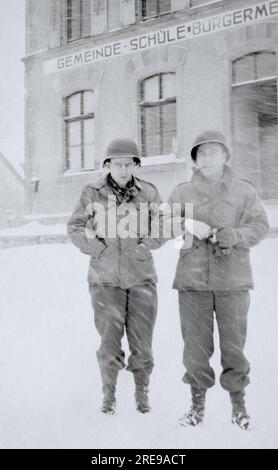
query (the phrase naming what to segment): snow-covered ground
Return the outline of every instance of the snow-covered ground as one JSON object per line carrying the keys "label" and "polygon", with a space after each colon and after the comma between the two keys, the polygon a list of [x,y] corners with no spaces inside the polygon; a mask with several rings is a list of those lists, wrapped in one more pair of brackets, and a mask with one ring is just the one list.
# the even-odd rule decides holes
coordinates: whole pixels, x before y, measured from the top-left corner
{"label": "snow-covered ground", "polygon": [[[218,384],[208,393],[206,423],[195,429],[177,427],[177,420],[189,406],[189,388],[182,383],[182,343],[179,325],[177,294],[171,287],[178,252],[171,241],[154,255],[159,275],[159,311],[154,341],[155,368],[153,373],[150,394],[153,410],[149,415],[141,415],[135,410],[132,374],[124,370],[119,377],[117,400],[117,414],[113,417],[102,415],[99,411],[101,396],[100,378],[95,355],[99,340],[93,325],[93,319],[86,279],[89,258],[70,245],[50,245],[0,250],[0,297],[1,301],[0,358],[0,448],[188,448],[278,448],[278,291],[277,287],[278,271],[277,259],[278,239],[269,239],[253,250],[253,259],[256,289],[253,293],[249,317],[249,331],[246,352],[252,366],[251,382],[247,396],[254,429],[248,433],[234,428],[230,422],[230,405],[227,393]],[[218,346],[211,362],[219,376],[220,371]],[[214,339],[218,345],[217,333]]]}
{"label": "snow-covered ground", "polygon": [[49,225],[43,224],[37,221],[34,221],[29,223],[14,227],[1,228],[0,233],[0,237],[28,236],[45,235],[66,235],[66,224],[53,224]]}
{"label": "snow-covered ground", "polygon": [[265,207],[267,211],[268,219],[271,227],[278,227],[278,209],[277,205],[267,205],[269,206],[265,206]]}

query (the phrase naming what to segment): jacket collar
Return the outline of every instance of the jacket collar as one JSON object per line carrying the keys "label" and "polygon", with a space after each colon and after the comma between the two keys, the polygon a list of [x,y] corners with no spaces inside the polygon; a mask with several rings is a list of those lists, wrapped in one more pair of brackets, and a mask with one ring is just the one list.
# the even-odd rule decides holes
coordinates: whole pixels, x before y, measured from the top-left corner
{"label": "jacket collar", "polygon": [[[103,194],[107,196],[113,194],[113,193],[112,189],[108,183],[107,178],[107,176],[105,176],[92,183],[92,187],[98,190]],[[133,185],[134,196],[136,196],[142,189],[142,185],[140,180],[134,176],[134,187]]]}
{"label": "jacket collar", "polygon": [[220,187],[222,186],[227,188],[231,185],[234,175],[233,170],[229,166],[225,164],[224,167],[223,176],[216,183],[212,184],[203,176],[201,172],[198,168],[194,168],[193,171],[192,182],[198,189],[202,189],[214,187]]}

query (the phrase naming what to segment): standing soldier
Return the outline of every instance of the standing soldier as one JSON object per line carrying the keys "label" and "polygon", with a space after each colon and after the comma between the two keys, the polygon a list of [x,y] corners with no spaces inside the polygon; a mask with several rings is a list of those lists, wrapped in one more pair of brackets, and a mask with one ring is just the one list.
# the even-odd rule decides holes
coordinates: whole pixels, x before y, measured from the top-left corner
{"label": "standing soldier", "polygon": [[170,203],[173,208],[175,202],[179,203],[184,202],[193,204],[193,220],[188,219],[185,210],[182,216],[184,232],[193,236],[192,246],[181,250],[173,287],[178,290],[181,328],[184,344],[184,364],[187,370],[182,380],[191,386],[192,406],[179,422],[183,425],[197,425],[203,421],[205,409],[205,398],[207,389],[215,384],[215,374],[209,363],[214,350],[213,337],[214,311],[218,327],[220,340],[222,372],[220,382],[223,388],[229,392],[232,404],[232,422],[246,430],[250,424],[245,402],[245,388],[249,383],[249,364],[243,353],[247,330],[247,314],[249,306],[249,290],[253,288],[253,282],[249,254],[250,249],[264,238],[268,231],[268,221],[261,202],[254,188],[249,182],[235,178],[232,169],[226,164],[231,156],[223,135],[218,132],[208,131],[198,137],[191,151],[191,157],[196,166],[191,181],[178,185],[171,194]]}
{"label": "standing soldier", "polygon": [[[135,398],[138,411],[144,413],[150,411],[148,396],[149,378],[153,368],[152,339],[157,310],[157,292],[156,287],[157,277],[150,249],[157,249],[160,245],[159,239],[150,237],[161,201],[159,194],[155,186],[134,176],[135,168],[141,165],[137,145],[130,139],[116,139],[111,142],[107,149],[103,165],[109,169],[108,175],[84,187],[79,202],[68,224],[68,233],[72,241],[82,252],[91,256],[88,276],[88,280],[94,314],[95,325],[101,337],[101,343],[97,356],[101,373],[103,396],[102,413],[114,414],[116,402],[115,395],[117,378],[119,370],[125,367],[124,356],[121,346],[121,340],[126,330],[131,355],[128,361],[127,370],[133,372],[135,383]],[[126,212],[136,217],[128,223],[130,229],[128,235],[123,229],[127,224]],[[141,229],[143,211],[147,215],[144,234]],[[106,230],[100,225],[110,217]],[[103,219],[99,214],[99,208],[103,209]],[[114,222],[116,226],[116,232],[112,230]],[[115,221],[110,219],[115,215]],[[136,224],[134,229],[134,219]]]}

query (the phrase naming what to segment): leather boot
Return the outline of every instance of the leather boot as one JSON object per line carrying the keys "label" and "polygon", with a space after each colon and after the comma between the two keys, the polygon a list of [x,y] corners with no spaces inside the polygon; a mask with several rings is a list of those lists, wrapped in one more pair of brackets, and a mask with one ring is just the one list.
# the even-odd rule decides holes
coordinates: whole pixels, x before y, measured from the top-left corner
{"label": "leather boot", "polygon": [[149,376],[143,373],[134,373],[135,385],[135,395],[136,407],[139,412],[144,413],[150,412],[151,408],[149,402],[148,394]]}
{"label": "leather boot", "polygon": [[232,404],[232,423],[235,424],[241,428],[241,429],[246,430],[250,427],[250,417],[247,412],[245,401],[245,392],[243,391],[239,391],[237,392],[230,392],[230,396]]}
{"label": "leather boot", "polygon": [[192,403],[189,411],[183,415],[183,417],[179,420],[179,424],[183,426],[196,426],[202,423],[204,418],[205,412],[205,405],[206,389],[199,389],[191,386]]}
{"label": "leather boot", "polygon": [[112,415],[115,413],[116,403],[116,399],[115,395],[116,391],[116,385],[118,373],[118,370],[110,369],[106,369],[101,372],[103,384],[102,390],[103,394],[103,399],[101,409],[103,413]]}

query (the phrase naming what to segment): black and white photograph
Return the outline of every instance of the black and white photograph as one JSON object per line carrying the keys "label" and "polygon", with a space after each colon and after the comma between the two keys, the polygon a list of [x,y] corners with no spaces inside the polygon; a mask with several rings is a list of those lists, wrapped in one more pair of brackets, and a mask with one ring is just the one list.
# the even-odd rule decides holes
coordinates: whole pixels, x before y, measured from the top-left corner
{"label": "black and white photograph", "polygon": [[[128,467],[126,458],[107,461],[104,450],[144,450],[144,464],[184,463],[182,449],[278,449],[278,437],[278,25],[278,0],[0,0],[0,50],[2,62],[0,78],[0,319],[0,449],[92,449],[92,463]],[[149,454],[149,450],[165,450],[167,459]],[[171,450],[177,453],[171,461]]]}

